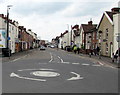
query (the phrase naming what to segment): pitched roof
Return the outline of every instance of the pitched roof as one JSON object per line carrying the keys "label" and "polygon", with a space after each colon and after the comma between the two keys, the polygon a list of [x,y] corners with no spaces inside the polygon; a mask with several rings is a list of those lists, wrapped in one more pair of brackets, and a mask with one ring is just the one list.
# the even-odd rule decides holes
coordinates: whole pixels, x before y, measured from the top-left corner
{"label": "pitched roof", "polygon": [[117,13],[106,11],[107,14],[112,21],[113,21],[113,15]]}
{"label": "pitched roof", "polygon": [[85,33],[89,33],[93,31],[92,30],[96,29],[97,25],[97,24],[90,25],[86,24],[81,24],[81,26],[82,26]]}
{"label": "pitched roof", "polygon": [[72,27],[72,28],[74,32],[75,36],[79,36],[80,35],[79,30],[79,25],[76,24],[76,25]]}
{"label": "pitched roof", "polygon": [[73,29],[79,29],[79,25],[76,24],[76,25],[71,28]]}
{"label": "pitched roof", "polygon": [[98,27],[98,29],[102,21],[104,16],[106,16],[112,25],[113,25],[113,15],[119,13],[120,13],[120,8],[112,8],[111,10],[113,11],[105,11],[103,14],[99,24]]}

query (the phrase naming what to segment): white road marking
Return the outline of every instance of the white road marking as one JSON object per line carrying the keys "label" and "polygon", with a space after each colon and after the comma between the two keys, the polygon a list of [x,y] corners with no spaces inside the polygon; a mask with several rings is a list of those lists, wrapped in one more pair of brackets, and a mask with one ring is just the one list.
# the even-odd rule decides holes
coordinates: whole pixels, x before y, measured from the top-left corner
{"label": "white road marking", "polygon": [[49,62],[52,62],[53,61],[53,57],[51,52],[50,54],[51,58]]}
{"label": "white road marking", "polygon": [[9,62],[14,62],[21,59],[26,57],[27,56],[29,55],[25,55],[25,56],[15,59]]}
{"label": "white road marking", "polygon": [[27,69],[17,70],[20,71],[26,71],[37,70],[44,70],[53,71],[55,69],[49,69],[42,68],[38,69]]}
{"label": "white road marking", "polygon": [[18,58],[13,60],[10,62],[14,62],[22,58]]}
{"label": "white road marking", "polygon": [[105,65],[99,61],[98,60],[98,64],[103,65]]}
{"label": "white road marking", "polygon": [[62,64],[64,62],[62,58],[59,56],[58,57],[60,60]]}
{"label": "white road marking", "polygon": [[81,63],[71,63],[74,64],[79,65]]}
{"label": "white road marking", "polygon": [[61,61],[62,64],[64,62],[62,58]]}
{"label": "white road marking", "polygon": [[32,80],[36,81],[40,81],[45,82],[47,80],[42,79],[30,78],[26,77],[22,77],[14,73],[12,73],[11,72],[10,77],[16,77],[22,79]]}
{"label": "white road marking", "polygon": [[60,59],[61,59],[59,56],[57,57]]}
{"label": "white road marking", "polygon": [[61,62],[64,64],[69,64],[71,62]]}
{"label": "white road marking", "polygon": [[80,65],[88,66],[91,64],[89,64],[84,63]]}
{"label": "white road marking", "polygon": [[91,66],[102,66],[100,65],[96,65],[98,64],[94,65]]}
{"label": "white road marking", "polygon": [[48,77],[55,77],[60,76],[60,74],[55,72],[47,71],[37,71],[29,73],[35,76]]}
{"label": "white road marking", "polygon": [[117,68],[109,65],[105,65],[105,67],[109,67],[114,69],[118,69]]}
{"label": "white road marking", "polygon": [[42,68],[39,70],[47,70],[52,71],[56,69],[46,69]]}
{"label": "white road marking", "polygon": [[75,77],[73,77],[66,80],[76,80],[83,79],[83,77],[82,77],[78,74],[74,72],[70,72],[75,75],[77,76]]}

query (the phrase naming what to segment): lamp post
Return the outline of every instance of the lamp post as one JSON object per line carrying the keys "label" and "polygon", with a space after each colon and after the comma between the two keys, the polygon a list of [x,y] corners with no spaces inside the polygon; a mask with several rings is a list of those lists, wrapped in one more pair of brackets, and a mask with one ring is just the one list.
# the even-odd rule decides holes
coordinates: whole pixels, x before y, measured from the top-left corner
{"label": "lamp post", "polygon": [[70,47],[70,42],[69,31],[69,24],[67,24],[68,36],[68,44]]}
{"label": "lamp post", "polygon": [[72,46],[72,24],[71,26],[71,48]]}
{"label": "lamp post", "polygon": [[9,32],[9,11],[11,6],[12,8],[12,5],[8,5],[7,8],[7,29],[6,42],[6,47],[3,51],[5,56],[10,57],[11,55],[11,50],[9,48],[9,39],[10,41]]}
{"label": "lamp post", "polygon": [[7,48],[9,48],[9,10],[11,6],[12,8],[12,5],[8,5],[7,8]]}

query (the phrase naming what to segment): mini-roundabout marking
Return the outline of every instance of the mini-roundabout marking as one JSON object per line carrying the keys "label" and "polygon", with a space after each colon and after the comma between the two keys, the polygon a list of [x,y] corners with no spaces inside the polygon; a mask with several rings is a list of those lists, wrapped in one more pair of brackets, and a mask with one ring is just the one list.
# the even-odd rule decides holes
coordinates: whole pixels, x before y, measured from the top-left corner
{"label": "mini-roundabout marking", "polygon": [[[56,72],[56,70],[54,69],[50,69],[42,68],[40,69],[25,69],[17,70],[17,73],[13,72],[10,74],[10,77],[13,78],[26,79],[24,80],[38,81],[45,82],[48,80],[44,78],[51,78],[60,77],[60,73]],[[80,80],[84,78],[82,77],[77,73],[75,72],[71,72],[69,73],[75,76],[67,79],[64,79],[70,81],[75,80],[73,81],[77,80]],[[19,74],[21,72],[27,72],[25,71],[29,72],[30,76],[31,75],[35,77],[26,77],[25,75],[25,77]],[[40,77],[41,78],[36,78],[36,77]]]}

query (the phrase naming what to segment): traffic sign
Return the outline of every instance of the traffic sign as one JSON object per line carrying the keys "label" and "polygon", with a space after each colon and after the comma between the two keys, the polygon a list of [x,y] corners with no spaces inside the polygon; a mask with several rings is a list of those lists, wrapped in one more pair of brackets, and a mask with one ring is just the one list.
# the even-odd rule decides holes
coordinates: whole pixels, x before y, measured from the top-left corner
{"label": "traffic sign", "polygon": [[8,40],[10,40],[10,37],[8,37]]}

